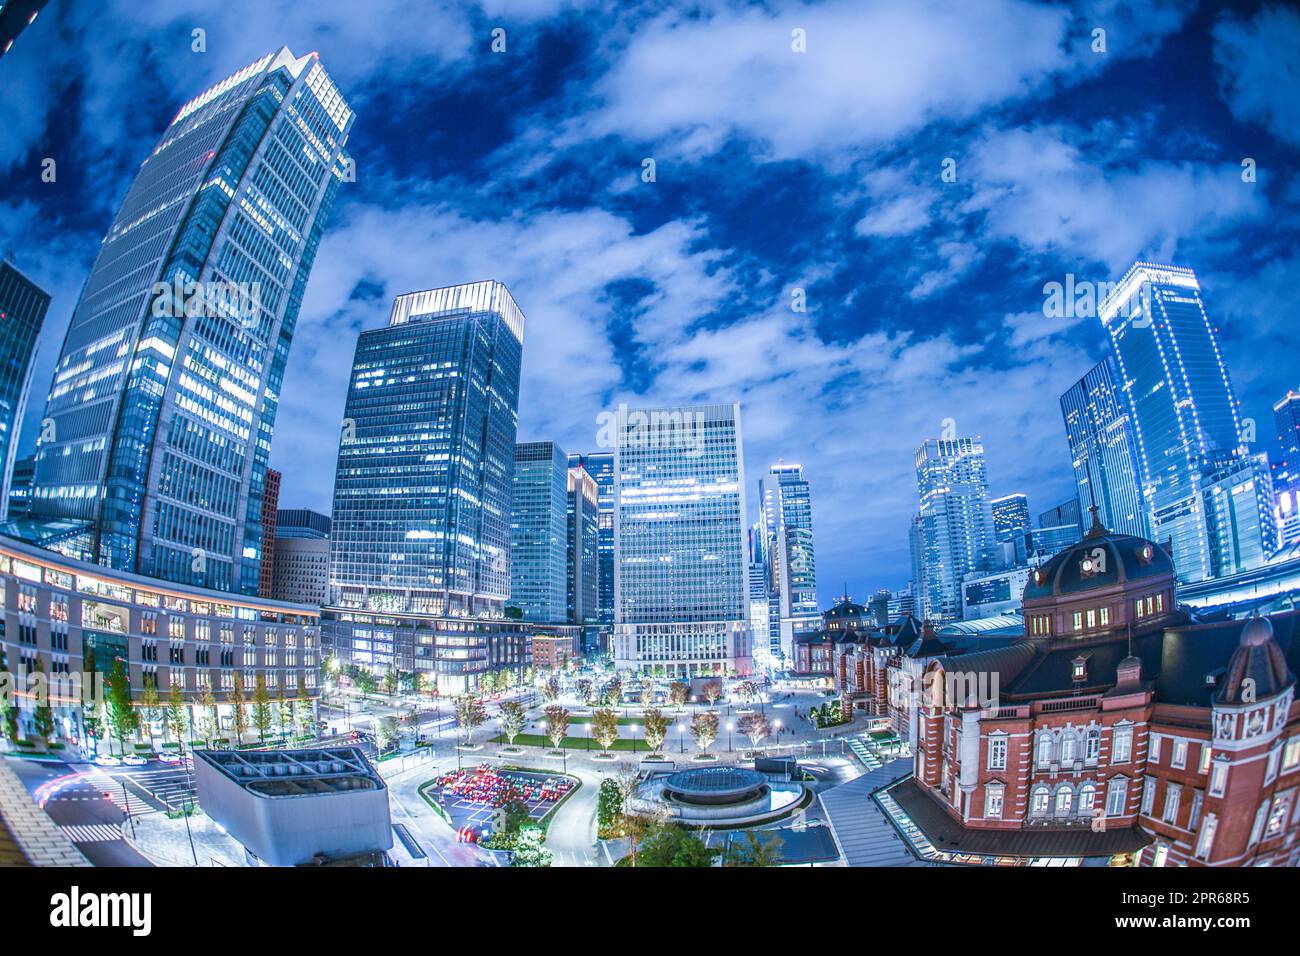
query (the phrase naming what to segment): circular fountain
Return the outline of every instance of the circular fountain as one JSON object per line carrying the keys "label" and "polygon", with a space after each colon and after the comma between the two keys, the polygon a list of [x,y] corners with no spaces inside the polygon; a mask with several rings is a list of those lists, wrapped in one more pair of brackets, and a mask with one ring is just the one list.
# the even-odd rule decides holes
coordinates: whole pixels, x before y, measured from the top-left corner
{"label": "circular fountain", "polygon": [[748,768],[729,766],[709,766],[692,768],[653,778],[641,786],[638,796],[641,800],[666,806],[674,818],[691,825],[731,825],[758,822],[783,815],[802,800],[805,791],[802,783],[771,781],[763,774]]}

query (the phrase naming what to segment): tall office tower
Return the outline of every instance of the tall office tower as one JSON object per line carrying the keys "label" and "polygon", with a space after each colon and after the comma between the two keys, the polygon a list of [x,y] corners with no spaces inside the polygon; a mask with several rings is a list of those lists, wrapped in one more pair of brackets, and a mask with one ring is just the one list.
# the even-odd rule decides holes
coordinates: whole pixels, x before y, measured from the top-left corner
{"label": "tall office tower", "polygon": [[1049,525],[1034,529],[1025,535],[1026,552],[1029,558],[1041,561],[1051,557],[1083,539],[1083,532],[1077,524],[1068,523],[1054,526]]}
{"label": "tall office tower", "polygon": [[1204,473],[1203,501],[1210,558],[1210,576],[1216,578],[1254,569],[1265,563],[1279,547],[1277,516],[1274,509],[1274,492],[1267,454],[1227,457]]}
{"label": "tall office tower", "polygon": [[1042,512],[1038,515],[1037,527],[1041,529],[1065,526],[1073,526],[1078,529],[1080,537],[1084,534],[1083,513],[1079,499],[1072,497],[1046,511]]}
{"label": "tall office tower", "polygon": [[328,603],[329,585],[329,538],[296,536],[276,537],[275,544],[271,593],[273,599],[320,606]]}
{"label": "tall office tower", "polygon": [[706,404],[620,411],[616,432],[615,666],[636,670],[657,670],[675,676],[751,671],[744,478],[739,404]]}
{"label": "tall office tower", "polygon": [[0,466],[4,467],[0,480],[0,506],[9,501],[11,481],[33,370],[38,338],[50,301],[50,296],[18,270],[11,262],[3,261],[0,265]]}
{"label": "tall office tower", "polygon": [[277,536],[276,523],[282,474],[278,471],[268,467],[265,477],[261,518],[263,542],[258,594],[263,597],[272,597],[275,554],[275,544]]}
{"label": "tall office tower", "polygon": [[278,539],[289,538],[309,538],[326,539],[330,536],[331,524],[329,516],[307,509],[279,509],[276,516],[276,535]]}
{"label": "tall office tower", "polygon": [[748,572],[750,622],[755,665],[764,668],[778,667],[780,662],[772,657],[772,644],[764,638],[769,634],[769,592],[767,569],[762,561],[755,558],[752,545],[753,537],[751,532],[751,554]]}
{"label": "tall office tower", "polygon": [[598,490],[594,479],[581,467],[567,468],[567,486],[566,605],[568,623],[580,625],[596,623],[598,612]]}
{"label": "tall office tower", "polygon": [[793,654],[793,636],[795,632],[820,628],[821,616],[816,593],[816,573],[810,489],[801,465],[782,462],[772,466],[759,482],[761,520],[766,537],[769,577],[772,589],[768,605],[776,620],[769,620],[769,640],[773,641],[770,651],[773,656]]}
{"label": "tall office tower", "polygon": [[256,593],[260,576],[264,480],[284,370],[309,273],[339,184],[352,173],[343,150],[354,116],[314,54],[298,58],[283,48],[227,78],[182,106],[153,151],[146,157],[112,224],[71,318],[45,411],[51,430],[39,443],[32,500],[34,517],[88,521],[91,543],[87,557],[109,567],[222,590]]}
{"label": "tall office tower", "polygon": [[595,482],[597,488],[598,516],[597,544],[598,556],[597,585],[597,623],[611,625],[614,620],[614,555],[615,551],[614,532],[614,453],[610,451],[582,454],[569,454],[569,467],[582,467]]}
{"label": "tall office tower", "polygon": [[362,332],[357,345],[339,449],[331,533],[331,601],[342,607],[460,617],[501,617],[510,591],[510,506],[524,318],[505,286],[493,280],[401,295],[395,300],[388,327]]}
{"label": "tall office tower", "polygon": [[[1144,538],[1151,537],[1147,507],[1143,499],[1136,436],[1115,359],[1108,355],[1059,398],[1079,495],[1071,502],[1077,512],[1080,503],[1096,502],[1103,525],[1112,531]],[[1040,527],[1049,527],[1073,522],[1081,524],[1081,515],[1069,520],[1061,515],[1040,518]]]}
{"label": "tall office tower", "polygon": [[930,619],[947,620],[960,618],[962,604],[961,580],[970,572],[992,570],[994,546],[993,522],[988,494],[984,450],[978,438],[926,439],[917,450],[915,458],[920,506],[914,544],[914,564],[919,564],[922,579],[919,600],[924,615]]}
{"label": "tall office tower", "polygon": [[569,536],[567,519],[568,499],[567,455],[551,441],[519,443],[515,446],[511,504],[510,604],[520,609],[524,620],[539,623],[563,623],[568,620],[566,594],[566,572]]}
{"label": "tall office tower", "polygon": [[1277,435],[1281,451],[1281,460],[1272,465],[1272,478],[1275,496],[1275,519],[1278,526],[1280,542],[1290,543],[1300,539],[1300,391],[1290,390],[1273,406]]}
{"label": "tall office tower", "polygon": [[32,478],[36,461],[32,455],[16,460],[11,473],[7,501],[7,517],[11,519],[26,517],[28,513]]}
{"label": "tall office tower", "polygon": [[1012,542],[1032,528],[1027,496],[1022,493],[1014,493],[1002,497],[991,499],[990,503],[993,525],[994,540],[1000,542]]}
{"label": "tall office tower", "polygon": [[1238,454],[1243,443],[1237,403],[1195,275],[1192,269],[1137,261],[1103,303],[1098,316],[1109,334],[1123,389],[1133,420],[1143,497],[1150,512],[1151,537],[1170,549],[1179,581],[1196,582],[1213,576],[1208,523],[1203,504],[1207,473]]}

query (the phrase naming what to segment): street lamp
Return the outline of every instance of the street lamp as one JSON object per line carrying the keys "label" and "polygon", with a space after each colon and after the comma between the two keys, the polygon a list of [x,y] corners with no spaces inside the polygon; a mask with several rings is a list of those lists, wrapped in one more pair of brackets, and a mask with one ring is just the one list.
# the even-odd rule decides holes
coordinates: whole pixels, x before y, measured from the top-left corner
{"label": "street lamp", "polygon": [[635,755],[637,748],[636,733],[639,725],[634,724],[631,725],[632,743],[632,751]]}
{"label": "street lamp", "polygon": [[774,732],[777,739],[776,745],[777,751],[781,745],[780,740],[780,735],[782,724],[781,719],[776,719],[774,722]]}
{"label": "street lamp", "polygon": [[735,724],[732,722],[728,722],[727,726],[728,734],[728,753],[732,752],[732,733],[735,728]]}

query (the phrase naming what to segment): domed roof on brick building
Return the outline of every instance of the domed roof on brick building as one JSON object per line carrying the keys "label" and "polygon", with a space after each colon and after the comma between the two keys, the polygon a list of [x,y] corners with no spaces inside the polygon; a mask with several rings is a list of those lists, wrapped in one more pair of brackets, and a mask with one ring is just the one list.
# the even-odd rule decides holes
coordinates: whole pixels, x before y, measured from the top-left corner
{"label": "domed roof on brick building", "polygon": [[1168,554],[1155,543],[1140,537],[1112,532],[1100,525],[1094,508],[1093,526],[1083,540],[1061,551],[1030,574],[1023,596],[1025,602],[1077,595],[1085,592],[1136,582],[1165,578],[1172,582],[1174,575],[1173,563]]}
{"label": "domed roof on brick building", "polygon": [[1242,629],[1240,643],[1230,658],[1215,695],[1215,703],[1232,705],[1267,699],[1281,693],[1294,681],[1284,653],[1274,638],[1273,626],[1269,619],[1255,614]]}

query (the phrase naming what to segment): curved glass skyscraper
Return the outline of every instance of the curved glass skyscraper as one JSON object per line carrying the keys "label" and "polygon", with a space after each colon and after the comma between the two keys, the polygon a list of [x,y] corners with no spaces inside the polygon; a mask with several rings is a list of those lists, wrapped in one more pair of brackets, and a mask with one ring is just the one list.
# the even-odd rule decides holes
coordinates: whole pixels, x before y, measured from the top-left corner
{"label": "curved glass skyscraper", "polygon": [[32,516],[88,522],[91,559],[109,567],[225,590],[256,594],[261,563],[263,486],[283,374],[307,278],[339,183],[351,173],[344,147],[354,117],[314,53],[299,58],[281,48],[186,102],[143,163],[110,228],[72,316],[53,381],[36,459]]}

